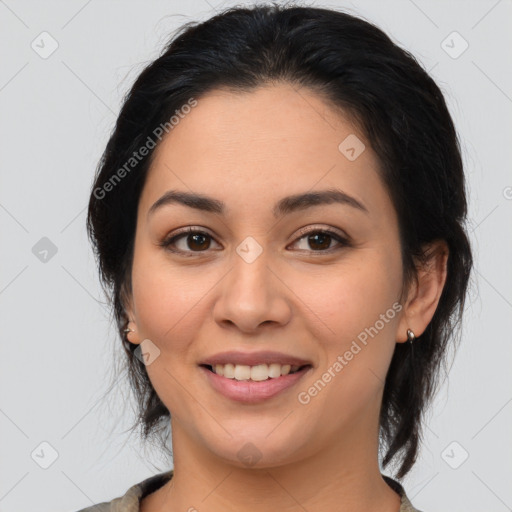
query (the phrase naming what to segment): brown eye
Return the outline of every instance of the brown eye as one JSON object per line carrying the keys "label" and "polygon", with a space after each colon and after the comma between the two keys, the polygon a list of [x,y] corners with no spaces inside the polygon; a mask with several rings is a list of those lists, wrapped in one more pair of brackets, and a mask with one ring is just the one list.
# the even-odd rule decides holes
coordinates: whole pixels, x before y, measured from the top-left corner
{"label": "brown eye", "polygon": [[[194,253],[208,253],[214,238],[206,232],[197,229],[187,228],[186,230],[167,238],[159,244],[168,251],[185,256],[194,256]],[[312,253],[329,253],[342,248],[350,246],[349,240],[334,231],[317,229],[304,231],[300,232],[302,236],[295,241],[294,246],[304,240],[306,247],[298,247],[301,250]],[[332,244],[333,241],[337,242],[337,247]]]}
{"label": "brown eye", "polygon": [[190,234],[186,235],[187,244],[190,249],[196,249],[200,251],[203,250],[208,249],[210,245],[209,240],[210,240],[208,236],[204,234],[200,233]]}
{"label": "brown eye", "polygon": [[313,249],[329,249],[332,238],[330,235],[323,233],[319,232],[308,236],[308,241],[310,245]]}
{"label": "brown eye", "polygon": [[187,256],[195,252],[205,252],[210,248],[213,238],[207,233],[202,231],[191,229],[187,229],[186,231],[166,239],[159,245],[172,252],[181,253]]}
{"label": "brown eye", "polygon": [[[294,242],[297,244],[304,239],[306,247],[299,248],[299,249],[312,252],[329,252],[340,248],[343,246],[349,246],[349,241],[339,234],[329,230],[320,230],[316,229],[308,232],[302,232],[302,236]],[[333,240],[338,243],[338,247],[332,247],[331,244]]]}

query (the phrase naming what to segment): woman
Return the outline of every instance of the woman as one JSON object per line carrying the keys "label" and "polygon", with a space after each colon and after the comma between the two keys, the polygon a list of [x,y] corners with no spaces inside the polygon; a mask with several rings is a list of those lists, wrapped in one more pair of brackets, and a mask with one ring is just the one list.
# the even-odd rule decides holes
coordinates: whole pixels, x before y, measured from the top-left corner
{"label": "woman", "polygon": [[[411,470],[417,455],[424,411],[433,398],[441,363],[462,314],[473,259],[464,225],[467,210],[463,169],[456,131],[439,88],[410,54],[396,46],[381,30],[361,19],[332,9],[273,6],[230,9],[202,23],[183,27],[161,56],[141,73],[127,97],[101,161],[90,198],[87,226],[98,257],[101,278],[110,292],[120,336],[124,339],[131,381],[138,398],[145,439],[164,425],[171,426],[174,468],[132,486],[124,496],[83,510],[200,511],[357,511],[402,512],[415,510],[399,481]],[[387,466],[398,468],[393,478],[380,472]]]}

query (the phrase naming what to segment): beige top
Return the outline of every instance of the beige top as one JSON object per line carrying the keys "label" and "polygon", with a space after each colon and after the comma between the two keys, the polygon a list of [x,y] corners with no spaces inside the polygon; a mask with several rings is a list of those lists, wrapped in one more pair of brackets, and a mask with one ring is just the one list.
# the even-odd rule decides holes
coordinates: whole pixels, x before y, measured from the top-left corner
{"label": "beige top", "polygon": [[[124,495],[108,502],[104,502],[82,509],[76,512],[140,512],[140,503],[144,497],[160,488],[172,478],[173,474],[173,469],[150,477],[130,487]],[[400,483],[387,476],[382,475],[387,484],[401,496],[401,504],[399,512],[422,512],[413,507]]]}

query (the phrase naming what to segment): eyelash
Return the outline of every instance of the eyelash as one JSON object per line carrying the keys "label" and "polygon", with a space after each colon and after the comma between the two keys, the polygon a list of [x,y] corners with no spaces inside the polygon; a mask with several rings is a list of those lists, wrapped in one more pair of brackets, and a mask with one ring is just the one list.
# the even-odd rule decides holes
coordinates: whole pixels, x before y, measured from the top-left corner
{"label": "eyelash", "polygon": [[[306,252],[321,254],[329,254],[345,247],[350,247],[351,245],[349,239],[330,229],[322,229],[318,228],[308,229],[305,228],[299,231],[299,237],[292,243],[294,244],[309,235],[318,234],[324,234],[336,240],[341,246],[324,250],[312,250]],[[164,239],[158,244],[168,251],[182,255],[186,257],[193,257],[193,254],[199,254],[207,252],[209,250],[201,251],[184,251],[171,248],[172,245],[176,243],[176,241],[184,237],[194,234],[200,234],[215,240],[210,234],[202,230],[189,227],[180,232]]]}

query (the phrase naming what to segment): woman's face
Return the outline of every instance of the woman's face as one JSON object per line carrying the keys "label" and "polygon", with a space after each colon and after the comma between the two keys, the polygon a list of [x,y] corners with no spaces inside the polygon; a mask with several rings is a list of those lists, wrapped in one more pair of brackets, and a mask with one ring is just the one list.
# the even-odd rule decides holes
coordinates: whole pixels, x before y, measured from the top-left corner
{"label": "woman's face", "polygon": [[[328,448],[333,457],[355,448],[355,442],[377,442],[378,417],[385,377],[398,338],[406,332],[399,300],[402,283],[402,269],[396,212],[378,173],[378,159],[356,126],[332,111],[314,92],[284,84],[241,94],[218,90],[205,96],[174,127],[158,147],[139,202],[132,279],[132,301],[128,310],[137,330],[135,336],[148,356],[147,372],[158,395],[171,413],[173,434],[205,453],[235,465],[275,466],[302,459]],[[214,374],[202,365],[219,354],[221,361],[257,366],[248,382],[251,369],[224,367],[235,372],[236,379]],[[287,368],[274,365],[293,357],[308,365],[296,375],[274,377]],[[210,198],[213,206],[204,201],[164,201],[152,208],[168,191]],[[267,378],[265,363],[272,363],[272,378]],[[181,233],[187,227],[202,232],[198,235]],[[183,235],[166,247],[162,244],[177,234]],[[240,353],[223,356],[227,351]]]}

